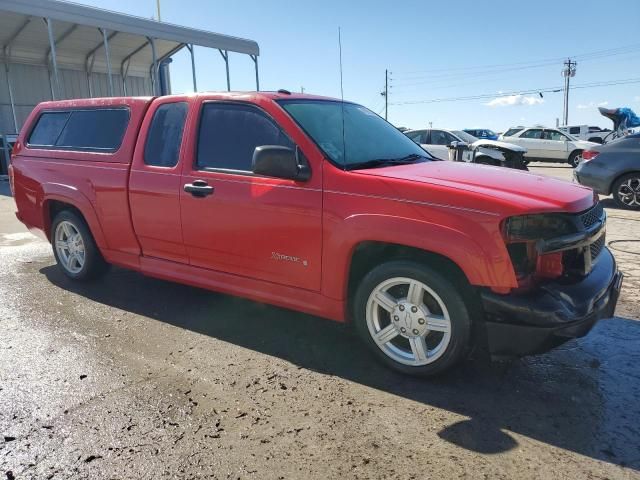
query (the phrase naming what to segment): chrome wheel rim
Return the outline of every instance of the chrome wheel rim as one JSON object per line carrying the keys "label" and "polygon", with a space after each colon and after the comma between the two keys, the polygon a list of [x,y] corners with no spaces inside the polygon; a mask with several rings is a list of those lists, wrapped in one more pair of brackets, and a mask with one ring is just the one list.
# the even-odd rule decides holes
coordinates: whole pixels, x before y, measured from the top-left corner
{"label": "chrome wheel rim", "polygon": [[578,155],[574,156],[572,165],[575,167],[577,167],[582,160],[582,154],[576,154]]}
{"label": "chrome wheel rim", "polygon": [[617,195],[621,202],[626,205],[631,207],[635,207],[640,206],[640,177],[632,177],[618,187]]}
{"label": "chrome wheel rim", "polygon": [[85,248],[82,236],[77,228],[71,222],[63,221],[57,225],[54,237],[56,251],[61,264],[69,272],[75,274],[79,273],[83,268],[85,261]]}
{"label": "chrome wheel rim", "polygon": [[451,338],[451,319],[447,308],[440,296],[427,285],[414,279],[403,277],[394,277],[379,284],[370,294],[366,309],[366,320],[369,332],[376,345],[391,359],[404,365],[421,366],[433,363],[445,353]]}

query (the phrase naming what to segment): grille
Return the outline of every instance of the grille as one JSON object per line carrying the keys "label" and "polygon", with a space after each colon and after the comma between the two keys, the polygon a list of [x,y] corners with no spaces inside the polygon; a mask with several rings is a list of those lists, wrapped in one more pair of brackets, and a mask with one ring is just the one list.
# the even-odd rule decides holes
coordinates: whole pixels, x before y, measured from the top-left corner
{"label": "grille", "polygon": [[599,202],[596,205],[586,212],[580,216],[582,222],[585,228],[589,228],[590,227],[599,221],[601,221],[603,216],[603,208]]}
{"label": "grille", "polygon": [[594,242],[589,246],[592,260],[595,260],[596,258],[601,252],[605,244],[605,234],[601,235],[599,239]]}

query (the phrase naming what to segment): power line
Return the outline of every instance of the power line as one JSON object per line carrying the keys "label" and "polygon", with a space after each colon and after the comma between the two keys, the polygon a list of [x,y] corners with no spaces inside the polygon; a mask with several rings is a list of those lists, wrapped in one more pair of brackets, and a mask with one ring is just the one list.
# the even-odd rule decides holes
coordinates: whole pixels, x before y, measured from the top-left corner
{"label": "power line", "polygon": [[[508,67],[526,67],[556,64],[564,60],[567,57],[555,57],[524,62],[517,62],[498,64],[481,65],[458,67],[445,67],[437,69],[417,70],[404,72],[400,71],[399,74],[407,74],[410,76],[413,74],[425,74],[429,75],[435,72],[470,71],[480,69],[500,69]],[[572,58],[582,61],[610,56],[626,54],[634,51],[640,49],[640,43],[636,43],[618,47],[579,54],[571,55]]]}
{"label": "power line", "polygon": [[[498,94],[483,94],[468,96],[440,98],[414,101],[395,102],[391,105],[402,105],[423,104],[460,101],[506,97],[513,95],[520,95],[544,93],[557,93],[563,91],[563,86],[557,86],[555,87],[549,87],[524,90],[518,90],[506,92],[502,92]],[[630,78],[610,81],[594,82],[570,86],[571,90],[577,89],[592,88],[606,86],[630,84],[640,83],[640,78]]]}

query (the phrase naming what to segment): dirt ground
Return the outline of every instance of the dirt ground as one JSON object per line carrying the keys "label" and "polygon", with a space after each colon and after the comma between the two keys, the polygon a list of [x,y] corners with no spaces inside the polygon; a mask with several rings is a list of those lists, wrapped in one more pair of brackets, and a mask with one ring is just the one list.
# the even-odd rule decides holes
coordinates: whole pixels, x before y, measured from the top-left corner
{"label": "dirt ground", "polygon": [[[611,200],[604,200],[609,216],[607,239],[627,277],[615,318],[601,321],[588,336],[568,343],[548,354],[495,364],[470,361],[440,379],[424,380],[402,377],[376,364],[347,327],[319,318],[113,269],[103,280],[92,284],[73,284],[56,269],[49,245],[26,232],[13,215],[14,206],[5,181],[0,183],[0,478],[32,479],[69,478],[113,479],[200,478],[233,479],[319,479],[538,478],[621,479],[640,478],[640,214],[613,209]],[[531,170],[570,179],[571,168],[549,165]]]}

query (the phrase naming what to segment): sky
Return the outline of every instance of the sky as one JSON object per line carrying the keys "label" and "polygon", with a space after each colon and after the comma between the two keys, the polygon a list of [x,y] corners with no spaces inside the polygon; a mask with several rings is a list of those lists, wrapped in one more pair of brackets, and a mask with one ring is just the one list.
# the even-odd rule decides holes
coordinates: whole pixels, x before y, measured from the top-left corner
{"label": "sky", "polygon": [[[501,132],[514,125],[553,125],[562,117],[563,93],[546,91],[563,88],[563,60],[570,56],[577,61],[576,74],[570,84],[577,86],[624,80],[636,83],[570,89],[569,124],[587,124],[610,128],[612,123],[597,112],[598,105],[613,108],[626,106],[640,112],[640,1],[633,0],[613,6],[605,0],[538,0],[534,2],[459,0],[455,2],[434,1],[324,0],[320,1],[254,0],[161,0],[161,20],[170,23],[256,40],[260,47],[260,85],[263,90],[285,89],[340,98],[338,27],[341,31],[344,98],[362,104],[384,116],[385,70],[390,70],[388,120],[396,125],[412,128],[489,128]],[[227,90],[224,63],[218,51],[195,47],[198,90]],[[157,17],[156,0],[85,0],[80,3],[148,18]],[[255,90],[255,77],[252,60],[246,55],[230,53],[231,84],[232,90]],[[177,54],[170,69],[174,94],[192,90],[190,60],[186,50]],[[454,98],[481,96],[473,99],[442,101]]]}

